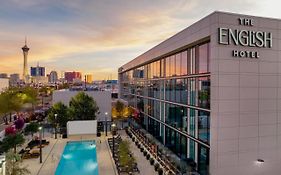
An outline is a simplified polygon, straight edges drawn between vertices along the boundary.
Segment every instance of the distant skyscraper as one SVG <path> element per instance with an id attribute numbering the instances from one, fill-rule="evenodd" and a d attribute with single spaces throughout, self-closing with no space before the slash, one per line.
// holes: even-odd
<path id="1" fill-rule="evenodd" d="M 77 72 L 73 71 L 74 72 L 65 72 L 64 76 L 65 74 L 65 79 L 69 84 L 71 82 L 72 83 L 75 78 L 76 80 L 79 79 L 81 80 L 82 76 L 81 72 Z"/>
<path id="2" fill-rule="evenodd" d="M 25 37 L 25 44 L 22 48 L 24 57 L 23 70 L 23 81 L 26 82 L 27 82 L 28 78 L 28 72 L 27 63 L 27 59 L 29 48 L 27 46 L 27 42 Z"/>
<path id="3" fill-rule="evenodd" d="M 49 75 L 49 82 L 52 83 L 56 83 L 58 80 L 58 75 L 56 71 L 51 71 Z"/>
<path id="4" fill-rule="evenodd" d="M 40 65 L 38 63 L 37 67 L 31 67 L 30 72 L 30 74 L 32 77 L 37 76 L 45 76 L 45 67 L 38 66 Z"/>
<path id="5" fill-rule="evenodd" d="M 89 74 L 86 74 L 85 77 L 86 79 L 86 83 L 92 83 L 93 81 L 93 75 Z"/>
<path id="6" fill-rule="evenodd" d="M 16 74 L 10 74 L 10 84 L 11 86 L 15 86 L 20 82 L 20 78 L 19 74 L 15 73 Z"/>
<path id="7" fill-rule="evenodd" d="M 8 77 L 7 73 L 0 73 L 0 78 L 8 78 Z"/>

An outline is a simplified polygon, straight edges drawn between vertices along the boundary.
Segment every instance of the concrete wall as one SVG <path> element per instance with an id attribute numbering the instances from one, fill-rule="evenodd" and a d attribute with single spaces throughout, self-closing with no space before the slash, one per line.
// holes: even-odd
<path id="1" fill-rule="evenodd" d="M 0 92 L 4 90 L 9 87 L 9 79 L 7 78 L 0 78 Z"/>
<path id="2" fill-rule="evenodd" d="M 97 115 L 97 120 L 100 121 L 105 121 L 105 118 L 107 118 L 107 121 L 111 121 L 111 107 L 112 109 L 111 100 L 111 92 L 107 91 L 85 91 L 89 96 L 93 97 L 97 104 L 99 108 L 100 112 L 101 113 Z M 52 104 L 53 103 L 61 102 L 65 104 L 65 105 L 69 105 L 69 100 L 70 102 L 71 98 L 75 96 L 79 91 L 72 91 L 65 90 L 61 90 L 57 91 L 54 91 L 53 94 Z M 108 114 L 106 117 L 105 112 L 109 113 Z"/>
<path id="3" fill-rule="evenodd" d="M 211 146 L 210 161 L 211 173 L 216 175 L 255 174 L 280 174 L 281 168 L 281 87 L 281 21 L 275 19 L 261 18 L 250 16 L 225 13 L 216 13 L 212 15 L 213 23 L 209 23 L 211 36 Z M 272 48 L 264 48 L 218 44 L 218 28 L 221 27 L 243 30 L 250 30 L 266 32 L 271 32 L 273 36 L 273 44 Z M 233 57 L 231 52 L 234 50 L 241 50 L 258 51 L 260 56 L 258 59 Z M 247 26 L 239 25 L 238 20 L 239 17 L 252 19 L 254 21 L 253 26 Z M 256 159 L 263 159 L 265 163 L 258 163 Z"/>
<path id="4" fill-rule="evenodd" d="M 96 134 L 97 132 L 97 120 L 88 120 L 84 121 L 71 121 L 67 122 L 67 134 L 68 136 L 75 135 L 83 135 Z"/>

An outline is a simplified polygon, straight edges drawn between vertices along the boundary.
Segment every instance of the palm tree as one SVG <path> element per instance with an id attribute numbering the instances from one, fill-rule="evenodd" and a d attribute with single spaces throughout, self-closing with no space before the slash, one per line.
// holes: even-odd
<path id="1" fill-rule="evenodd" d="M 9 175 L 24 175 L 31 174 L 31 173 L 27 168 L 22 166 L 22 160 L 19 154 L 12 152 L 14 151 L 8 151 L 10 152 L 6 153 L 6 174 Z"/>

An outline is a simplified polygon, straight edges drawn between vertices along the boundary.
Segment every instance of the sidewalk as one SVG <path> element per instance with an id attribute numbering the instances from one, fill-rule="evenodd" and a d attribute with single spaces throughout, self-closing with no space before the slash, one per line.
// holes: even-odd
<path id="1" fill-rule="evenodd" d="M 99 174 L 102 175 L 117 175 L 114 170 L 114 167 L 115 165 L 112 158 L 111 157 L 110 151 L 108 146 L 107 145 L 107 139 L 108 137 L 103 136 L 96 139 L 96 144 L 97 154 L 98 162 Z M 101 140 L 101 144 L 100 142 Z"/>

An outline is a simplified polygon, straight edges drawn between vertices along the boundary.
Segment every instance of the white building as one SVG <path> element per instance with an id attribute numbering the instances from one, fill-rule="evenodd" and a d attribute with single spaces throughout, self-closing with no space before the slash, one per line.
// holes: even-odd
<path id="1" fill-rule="evenodd" d="M 99 121 L 103 121 L 108 120 L 106 121 L 111 121 L 111 107 L 112 109 L 111 102 L 111 93 L 106 91 L 82 91 L 83 92 L 84 92 L 93 98 L 96 102 L 99 108 L 100 113 L 97 116 L 97 120 Z M 54 104 L 58 102 L 61 102 L 65 104 L 65 105 L 69 105 L 69 102 L 71 99 L 73 97 L 81 91 L 75 91 L 63 90 L 58 90 L 53 92 L 53 99 L 52 103 Z"/>
<path id="2" fill-rule="evenodd" d="M 4 90 L 9 87 L 9 79 L 7 78 L 0 78 L 0 92 Z"/>

